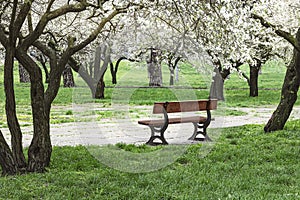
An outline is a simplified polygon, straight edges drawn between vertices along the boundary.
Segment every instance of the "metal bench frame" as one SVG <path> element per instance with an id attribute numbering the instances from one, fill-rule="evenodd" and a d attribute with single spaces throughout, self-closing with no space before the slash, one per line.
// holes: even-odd
<path id="1" fill-rule="evenodd" d="M 151 132 L 151 134 L 150 138 L 146 143 L 146 144 L 151 145 L 167 145 L 168 143 L 165 138 L 164 134 L 169 124 L 182 123 L 189 123 L 187 122 L 193 123 L 194 127 L 194 131 L 192 135 L 189 139 L 190 140 L 203 141 L 212 141 L 207 134 L 207 128 L 210 124 L 211 120 L 211 114 L 210 110 L 212 109 L 216 109 L 216 107 L 214 108 L 210 108 L 210 101 L 209 99 L 206 105 L 206 109 L 205 109 L 207 114 L 206 118 L 199 118 L 199 120 L 191 120 L 189 121 L 190 118 L 180 118 L 180 120 L 185 120 L 184 122 L 180 121 L 177 117 L 175 122 L 171 120 L 176 118 L 169 118 L 167 110 L 168 110 L 168 108 L 169 102 L 167 102 L 163 103 L 162 110 L 161 110 L 164 116 L 164 120 L 157 120 L 160 121 L 155 123 L 151 123 L 151 121 L 147 121 L 147 122 L 142 120 L 138 122 L 139 124 L 146 125 L 150 128 Z M 196 137 L 200 134 L 204 136 L 204 138 L 200 138 Z M 161 141 L 159 142 L 155 142 L 153 141 L 157 139 Z"/>

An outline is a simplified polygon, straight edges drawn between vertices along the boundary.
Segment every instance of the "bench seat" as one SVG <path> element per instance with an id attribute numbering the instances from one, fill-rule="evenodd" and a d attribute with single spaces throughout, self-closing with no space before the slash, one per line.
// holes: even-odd
<path id="1" fill-rule="evenodd" d="M 163 102 L 155 102 L 153 108 L 153 114 L 164 114 L 164 119 L 155 118 L 157 119 L 139 120 L 137 124 L 148 126 L 151 130 L 151 137 L 146 144 L 153 145 L 157 145 L 161 144 L 164 145 L 168 144 L 164 136 L 164 132 L 165 132 L 169 124 L 192 123 L 194 127 L 193 135 L 188 139 L 190 140 L 211 141 L 206 132 L 206 130 L 210 123 L 211 119 L 211 115 L 210 110 L 214 110 L 217 109 L 217 99 L 207 99 L 203 100 L 185 101 Z M 169 117 L 168 114 L 171 113 L 196 112 L 194 111 L 206 111 L 206 116 L 199 116 L 173 117 Z M 200 133 L 203 137 L 200 138 L 196 136 L 200 135 Z M 156 142 L 153 140 L 159 140 L 162 142 Z"/>
<path id="2" fill-rule="evenodd" d="M 206 117 L 198 116 L 192 116 L 190 117 L 186 117 L 180 118 L 182 117 L 174 118 L 169 118 L 168 121 L 169 124 L 189 123 L 204 123 L 207 119 Z M 150 126 L 151 125 L 156 126 L 160 126 L 164 124 L 165 123 L 164 119 L 154 119 L 152 120 L 142 120 L 138 121 L 138 124 Z"/>

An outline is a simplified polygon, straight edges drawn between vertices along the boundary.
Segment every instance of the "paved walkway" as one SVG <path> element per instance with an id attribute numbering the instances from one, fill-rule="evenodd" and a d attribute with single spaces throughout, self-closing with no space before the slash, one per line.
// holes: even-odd
<path id="1" fill-rule="evenodd" d="M 116 118 L 98 119 L 100 117 L 91 115 L 84 114 L 85 122 L 78 122 L 58 124 L 51 124 L 51 134 L 52 144 L 59 146 L 70 145 L 72 146 L 82 144 L 82 145 L 95 144 L 114 144 L 122 142 L 127 143 L 141 144 L 146 142 L 149 138 L 150 134 L 150 130 L 147 126 L 138 125 L 137 123 L 138 119 L 152 117 L 144 113 L 151 113 L 152 106 L 138 106 L 133 109 L 140 111 L 137 113 L 128 112 L 117 121 Z M 230 109 L 242 111 L 248 114 L 241 116 L 226 116 L 217 115 L 226 113 L 225 109 L 219 109 L 216 113 L 212 113 L 213 120 L 208 131 L 209 133 L 216 128 L 239 126 L 247 124 L 266 124 L 275 108 L 274 107 L 264 108 L 231 108 Z M 168 142 L 173 144 L 182 143 L 193 143 L 193 141 L 188 141 L 187 138 L 189 138 L 193 132 L 193 126 L 190 124 L 179 124 L 175 125 L 170 125 L 165 134 Z M 23 140 L 24 146 L 28 146 L 32 138 L 32 127 L 22 127 L 23 135 Z M 296 107 L 293 111 L 290 119 L 299 119 L 300 115 L 300 107 Z M 101 108 L 97 110 L 105 112 L 109 110 L 113 112 L 119 112 L 115 109 L 105 108 Z M 4 128 L 5 129 L 1 129 L 7 139 L 9 139 L 9 130 Z M 75 110 L 78 109 L 78 113 L 83 113 L 84 108 L 75 107 Z M 79 115 L 75 117 L 82 120 L 82 116 L 78 118 Z M 218 129 L 218 135 L 222 131 Z M 143 116 L 136 117 L 138 114 Z"/>

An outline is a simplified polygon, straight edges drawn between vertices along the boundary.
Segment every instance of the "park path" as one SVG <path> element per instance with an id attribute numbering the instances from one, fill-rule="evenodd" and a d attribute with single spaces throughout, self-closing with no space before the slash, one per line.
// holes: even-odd
<path id="1" fill-rule="evenodd" d="M 51 124 L 51 136 L 52 144 L 56 146 L 63 146 L 67 145 L 71 146 L 80 145 L 94 145 L 114 144 L 122 142 L 125 143 L 141 144 L 146 142 L 149 138 L 150 134 L 150 130 L 148 127 L 136 124 L 139 119 L 140 118 L 134 117 L 136 113 L 129 113 L 129 115 L 121 118 L 122 119 L 110 118 L 98 120 L 96 116 L 85 116 L 90 118 L 84 122 L 77 122 L 57 124 Z M 212 113 L 213 120 L 210 126 L 211 129 L 216 128 L 240 126 L 247 124 L 265 124 L 267 122 L 275 108 L 275 107 L 256 107 L 251 108 L 229 108 L 221 110 L 219 108 L 219 113 Z M 173 144 L 192 143 L 194 142 L 186 140 L 191 136 L 194 127 L 189 124 L 179 124 L 177 125 L 170 125 L 165 134 L 168 142 Z M 32 127 L 22 127 L 23 135 L 23 140 L 24 146 L 29 146 L 32 136 Z M 289 119 L 300 119 L 300 107 L 295 107 Z M 135 106 L 134 109 L 147 113 L 151 113 L 152 106 Z M 245 115 L 239 116 L 233 116 L 223 115 L 227 113 L 231 110 L 246 112 Z M 7 139 L 9 139 L 9 132 L 7 128 L 3 128 L 2 131 Z M 99 108 L 99 110 L 103 110 L 103 113 L 111 108 Z M 54 109 L 62 109 L 61 107 L 53 108 Z M 72 107 L 64 108 L 67 109 L 72 109 Z"/>

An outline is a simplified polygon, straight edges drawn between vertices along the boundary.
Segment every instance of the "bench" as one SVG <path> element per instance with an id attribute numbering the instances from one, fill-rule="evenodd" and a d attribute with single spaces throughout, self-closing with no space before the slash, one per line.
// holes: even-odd
<path id="1" fill-rule="evenodd" d="M 169 124 L 189 123 L 193 123 L 194 127 L 194 132 L 189 140 L 211 141 L 206 132 L 206 130 L 209 125 L 211 121 L 211 114 L 210 110 L 214 110 L 217 109 L 217 99 L 211 99 L 207 100 L 187 101 L 178 102 L 180 101 L 174 102 L 158 102 L 154 103 L 153 110 L 153 114 L 164 114 L 164 119 L 141 120 L 137 122 L 139 124 L 148 126 L 151 130 L 151 137 L 146 144 L 153 145 L 166 145 L 168 144 L 164 136 L 164 132 L 165 132 Z M 206 116 L 197 116 L 177 117 L 169 118 L 168 113 L 194 112 L 196 111 L 206 111 Z M 201 133 L 205 138 L 200 138 L 196 137 Z M 162 142 L 153 142 L 157 139 Z"/>

